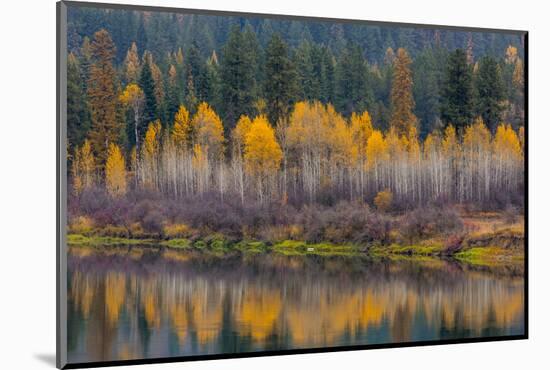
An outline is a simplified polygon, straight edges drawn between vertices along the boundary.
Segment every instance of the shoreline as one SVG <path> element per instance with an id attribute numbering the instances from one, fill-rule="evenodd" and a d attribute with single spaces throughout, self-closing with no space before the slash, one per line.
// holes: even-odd
<path id="1" fill-rule="evenodd" d="M 334 244 L 329 242 L 309 243 L 303 241 L 287 240 L 276 242 L 269 242 L 254 240 L 233 241 L 225 239 L 202 239 L 192 240 L 185 238 L 173 238 L 169 239 L 155 238 L 144 239 L 108 236 L 88 236 L 74 233 L 67 236 L 67 247 L 89 247 L 99 249 L 106 249 L 126 247 L 162 249 L 208 255 L 220 258 L 239 255 L 245 256 L 274 254 L 288 256 L 344 257 L 351 258 L 364 257 L 376 259 L 408 260 L 427 259 L 450 259 L 470 265 L 482 266 L 523 265 L 524 259 L 524 248 L 518 246 L 518 240 L 524 237 L 516 235 L 509 235 L 508 239 L 514 240 L 514 245 L 500 246 L 488 244 L 482 246 L 477 244 L 477 240 L 490 240 L 487 236 L 473 240 L 471 238 L 466 241 L 457 249 L 449 250 L 441 242 L 427 241 L 409 245 L 402 245 L 394 243 L 387 245 L 375 245 L 367 246 L 350 243 Z M 495 233 L 492 239 L 504 242 L 501 233 Z"/>

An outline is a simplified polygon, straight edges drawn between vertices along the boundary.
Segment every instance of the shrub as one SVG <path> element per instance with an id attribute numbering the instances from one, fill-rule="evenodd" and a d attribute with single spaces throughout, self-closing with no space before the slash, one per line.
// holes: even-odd
<path id="1" fill-rule="evenodd" d="M 162 233 L 163 227 L 162 223 L 163 219 L 161 212 L 154 210 L 147 213 L 143 219 L 142 224 L 144 230 L 150 233 L 159 235 Z"/>
<path id="2" fill-rule="evenodd" d="M 463 230 L 463 223 L 457 212 L 452 208 L 425 207 L 416 209 L 404 215 L 399 222 L 398 229 L 401 235 L 410 243 L 420 239 L 426 238 L 438 235 L 443 235 Z"/>
<path id="3" fill-rule="evenodd" d="M 138 239 L 147 237 L 147 234 L 140 223 L 139 222 L 135 222 L 130 224 L 128 230 L 129 230 L 129 234 L 131 238 L 138 238 Z"/>
<path id="4" fill-rule="evenodd" d="M 129 232 L 127 228 L 121 226 L 111 225 L 107 225 L 99 229 L 97 234 L 100 236 L 117 237 L 128 238 L 129 236 Z"/>
<path id="5" fill-rule="evenodd" d="M 92 233 L 94 228 L 95 224 L 93 219 L 87 216 L 77 216 L 70 222 L 69 227 L 69 233 L 88 235 Z"/>
<path id="6" fill-rule="evenodd" d="M 379 211 L 385 212 L 389 210 L 391 208 L 393 200 L 393 194 L 390 190 L 386 189 L 386 190 L 378 192 L 374 199 L 374 203 L 376 207 Z"/>
<path id="7" fill-rule="evenodd" d="M 192 232 L 191 228 L 187 225 L 178 223 L 179 224 L 171 224 L 165 225 L 163 229 L 163 233 L 164 237 L 172 239 L 173 238 L 187 238 L 191 236 Z"/>

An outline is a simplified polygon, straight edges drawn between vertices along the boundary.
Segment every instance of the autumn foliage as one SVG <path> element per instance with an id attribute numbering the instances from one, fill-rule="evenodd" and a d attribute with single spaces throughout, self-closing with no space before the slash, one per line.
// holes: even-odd
<path id="1" fill-rule="evenodd" d="M 108 192 L 111 196 L 116 197 L 124 195 L 127 189 L 127 180 L 125 160 L 119 148 L 116 144 L 111 144 L 109 148 L 108 155 L 105 167 L 105 185 Z"/>

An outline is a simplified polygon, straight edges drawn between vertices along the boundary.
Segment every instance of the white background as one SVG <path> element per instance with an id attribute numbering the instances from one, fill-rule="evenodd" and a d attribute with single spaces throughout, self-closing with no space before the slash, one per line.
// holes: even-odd
<path id="1" fill-rule="evenodd" d="M 0 26 L 0 279 L 0 368 L 7 369 L 53 368 L 55 355 L 55 112 L 56 77 L 55 72 L 55 0 L 9 0 L 2 3 Z M 492 369 L 549 368 L 550 333 L 550 292 L 548 288 L 550 264 L 550 246 L 546 237 L 549 233 L 546 217 L 549 213 L 548 185 L 550 122 L 549 112 L 550 22 L 543 1 L 471 0 L 440 1 L 408 0 L 342 0 L 327 2 L 308 0 L 280 0 L 263 2 L 247 0 L 204 0 L 200 1 L 168 0 L 126 0 L 135 4 L 346 18 L 530 30 L 529 81 L 530 111 L 529 143 L 530 239 L 530 340 L 520 341 L 361 351 L 141 366 L 142 369 L 189 369 L 246 370 L 251 369 L 278 370 L 282 368 L 349 369 L 379 368 L 386 369 Z"/>

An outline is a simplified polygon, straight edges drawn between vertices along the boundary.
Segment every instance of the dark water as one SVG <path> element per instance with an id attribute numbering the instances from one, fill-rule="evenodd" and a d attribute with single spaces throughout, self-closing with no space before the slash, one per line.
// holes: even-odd
<path id="1" fill-rule="evenodd" d="M 99 252 L 94 249 L 75 249 L 69 251 L 68 356 L 70 362 L 99 361 L 318 347 L 386 343 L 523 334 L 524 291 L 522 271 L 504 267 L 492 271 L 469 268 L 455 263 L 437 260 L 398 262 L 373 262 L 358 257 L 336 258 L 269 256 L 223 259 L 185 254 L 181 252 L 115 249 Z"/>

